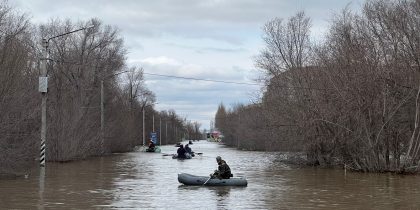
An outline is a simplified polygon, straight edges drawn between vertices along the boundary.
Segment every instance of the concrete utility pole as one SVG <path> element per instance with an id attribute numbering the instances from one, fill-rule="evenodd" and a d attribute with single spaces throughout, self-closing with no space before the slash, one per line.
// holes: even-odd
<path id="1" fill-rule="evenodd" d="M 101 140 L 100 144 L 101 148 L 101 152 L 104 153 L 105 147 L 104 149 L 105 135 L 105 101 L 104 84 L 104 80 L 111 77 L 116 76 L 120 74 L 128 72 L 129 71 L 121 71 L 123 72 L 119 72 L 112 74 L 106 76 L 101 79 L 101 100 L 100 104 L 101 114 L 101 128 L 100 134 Z"/>
<path id="2" fill-rule="evenodd" d="M 47 103 L 48 81 L 47 68 L 47 61 L 49 58 L 48 48 L 49 46 L 49 41 L 58 37 L 64 36 L 69 34 L 94 27 L 94 25 L 89 26 L 75 30 L 48 38 L 42 38 L 42 47 L 43 49 L 40 67 L 39 88 L 39 92 L 41 92 L 41 134 L 40 157 L 40 166 L 45 168 L 46 139 L 46 135 L 47 127 L 46 123 Z"/>
<path id="3" fill-rule="evenodd" d="M 159 116 L 159 142 L 160 146 L 162 143 L 161 140 L 162 142 L 161 138 L 162 140 L 161 135 L 162 137 L 161 132 L 162 128 L 161 130 L 162 125 L 161 120 L 161 116 Z"/>
<path id="4" fill-rule="evenodd" d="M 41 93 L 41 135 L 40 156 L 40 165 L 41 167 L 45 167 L 45 156 L 46 144 L 45 146 L 46 140 L 46 108 L 48 85 L 47 69 L 48 51 L 48 40 L 46 39 L 42 39 L 42 60 L 40 68 L 41 68 L 41 74 L 39 78 L 39 90 Z"/>
<path id="5" fill-rule="evenodd" d="M 143 136 L 143 147 L 145 144 L 145 106 L 143 106 L 142 115 L 142 122 Z"/>
<path id="6" fill-rule="evenodd" d="M 101 110 L 101 122 L 100 126 L 101 132 L 100 134 L 101 140 L 100 144 L 101 148 L 101 153 L 104 153 L 104 135 L 105 137 L 104 130 L 104 123 L 105 119 L 104 112 L 104 80 L 101 80 L 101 102 L 100 106 Z"/>

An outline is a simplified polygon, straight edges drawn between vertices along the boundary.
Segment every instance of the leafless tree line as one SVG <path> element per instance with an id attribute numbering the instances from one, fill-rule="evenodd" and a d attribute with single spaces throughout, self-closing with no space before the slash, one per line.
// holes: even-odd
<path id="1" fill-rule="evenodd" d="M 306 155 L 306 161 L 310 164 L 326 166 L 341 165 L 354 170 L 380 172 L 390 171 L 403 173 L 419 171 L 420 157 L 420 130 L 419 126 L 420 114 L 420 0 L 368 0 L 360 13 L 355 13 L 346 8 L 334 18 L 323 41 L 316 43 L 309 36 L 311 22 L 304 12 L 300 12 L 286 21 L 278 18 L 269 21 L 263 28 L 264 32 L 265 49 L 261 51 L 256 60 L 256 66 L 264 72 L 266 84 L 263 98 L 259 104 L 244 106 L 237 106 L 227 111 L 219 107 L 216 117 L 216 126 L 224 132 L 227 143 L 246 149 L 301 151 Z"/>
<path id="2" fill-rule="evenodd" d="M 142 67 L 127 67 L 126 62 L 126 49 L 117 28 L 103 24 L 100 20 L 94 19 L 75 23 L 69 20 L 59 20 L 55 19 L 44 25 L 33 25 L 25 14 L 21 14 L 3 2 L 0 6 L 0 174 L 24 174 L 33 166 L 38 165 L 33 161 L 39 158 L 40 132 L 40 110 L 41 98 L 38 89 L 38 80 L 41 58 L 41 40 L 93 24 L 95 27 L 69 35 L 51 39 L 49 45 L 49 57 L 47 65 L 49 79 L 48 83 L 46 160 L 63 162 L 116 152 L 131 151 L 137 145 L 142 145 L 143 128 L 143 109 L 145 113 L 145 134 L 147 139 L 153 128 L 152 122 L 153 116 L 167 124 L 162 130 L 167 135 L 162 135 L 165 139 L 164 143 L 174 143 L 179 141 L 186 132 L 189 124 L 172 110 L 159 112 L 154 110 L 155 96 L 145 85 Z M 104 88 L 104 106 L 103 145 L 101 139 L 101 82 Z"/>

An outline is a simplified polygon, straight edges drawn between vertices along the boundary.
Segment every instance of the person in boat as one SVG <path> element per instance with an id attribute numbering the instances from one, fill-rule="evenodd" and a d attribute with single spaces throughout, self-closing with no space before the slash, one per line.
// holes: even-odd
<path id="1" fill-rule="evenodd" d="M 185 159 L 186 157 L 185 152 L 186 154 L 186 151 L 183 145 L 181 144 L 177 150 L 177 158 L 181 159 Z"/>
<path id="2" fill-rule="evenodd" d="M 155 150 L 155 146 L 154 142 L 150 139 L 148 147 L 146 150 L 148 152 L 154 152 Z"/>
<path id="3" fill-rule="evenodd" d="M 191 155 L 189 156 L 194 157 L 195 156 L 193 151 L 192 150 L 189 146 L 190 145 L 186 144 L 184 149 L 186 150 L 187 155 Z"/>
<path id="4" fill-rule="evenodd" d="M 213 178 L 224 179 L 228 179 L 234 175 L 231 174 L 231 170 L 227 163 L 219 156 L 218 157 L 217 155 L 216 160 L 218 164 L 218 169 L 212 174 L 210 174 L 210 177 Z"/>

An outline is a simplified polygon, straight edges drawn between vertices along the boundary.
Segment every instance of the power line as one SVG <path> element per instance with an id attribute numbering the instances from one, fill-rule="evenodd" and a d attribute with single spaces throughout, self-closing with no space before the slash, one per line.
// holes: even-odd
<path id="1" fill-rule="evenodd" d="M 149 73 L 143 72 L 143 74 L 157 76 L 172 78 L 184 79 L 189 80 L 205 81 L 212 82 L 224 83 L 233 84 L 246 85 L 261 86 L 261 84 L 253 83 L 237 82 L 229 81 L 217 80 L 205 79 L 189 77 L 176 76 L 172 75 L 157 74 L 153 73 Z M 329 89 L 317 88 L 308 87 L 290 86 L 274 84 L 270 84 L 270 86 L 279 87 L 279 88 L 296 89 L 303 89 L 316 90 L 320 90 L 324 91 Z"/>
<path id="2" fill-rule="evenodd" d="M 175 78 L 191 80 L 204 81 L 214 82 L 223 83 L 233 84 L 246 85 L 257 85 L 259 86 L 261 84 L 253 83 L 238 82 L 228 81 L 217 80 L 205 79 L 189 77 L 186 77 L 170 75 L 157 74 L 153 73 L 149 73 L 143 72 L 143 74 L 150 75 L 165 77 L 171 78 Z"/>
<path id="3" fill-rule="evenodd" d="M 219 80 L 205 79 L 189 77 L 176 76 L 172 75 L 159 74 L 143 72 L 143 74 L 157 76 L 170 78 L 174 78 L 190 80 L 203 81 L 213 82 L 230 84 L 247 85 L 257 86 L 261 86 L 261 84 L 253 83 L 238 82 L 228 81 Z M 276 84 L 270 84 L 265 86 L 271 86 L 280 88 L 293 89 L 299 89 L 318 90 L 318 91 L 335 90 L 333 89 L 307 87 L 291 86 Z M 64 61 L 57 61 L 50 59 L 51 60 L 57 63 L 71 64 L 73 65 L 86 66 L 96 68 L 98 68 L 98 66 L 91 65 L 74 62 Z"/>

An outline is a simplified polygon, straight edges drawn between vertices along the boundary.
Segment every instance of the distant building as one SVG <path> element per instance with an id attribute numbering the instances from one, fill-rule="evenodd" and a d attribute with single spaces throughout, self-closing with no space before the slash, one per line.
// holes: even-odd
<path id="1" fill-rule="evenodd" d="M 220 142 L 223 136 L 220 131 L 214 130 L 216 131 L 208 132 L 206 133 L 207 137 L 207 141 L 214 142 Z"/>

